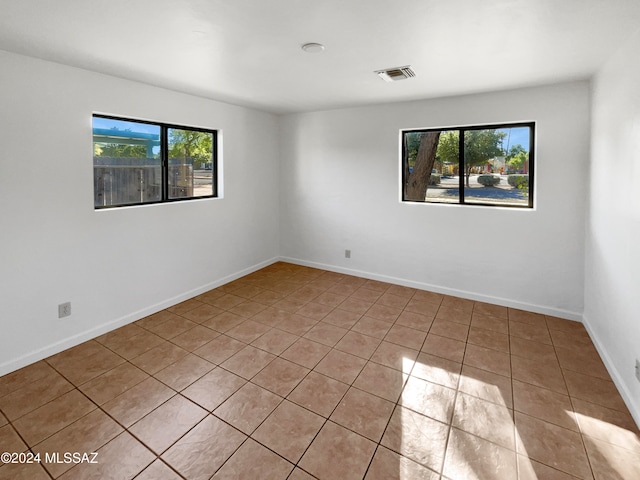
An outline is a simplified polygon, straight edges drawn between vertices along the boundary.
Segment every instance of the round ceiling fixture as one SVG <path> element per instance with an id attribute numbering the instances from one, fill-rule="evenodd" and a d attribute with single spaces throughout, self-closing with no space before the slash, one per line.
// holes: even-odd
<path id="1" fill-rule="evenodd" d="M 325 48 L 324 45 L 317 43 L 307 43 L 301 46 L 302 50 L 303 50 L 308 53 L 318 53 L 323 52 Z"/>

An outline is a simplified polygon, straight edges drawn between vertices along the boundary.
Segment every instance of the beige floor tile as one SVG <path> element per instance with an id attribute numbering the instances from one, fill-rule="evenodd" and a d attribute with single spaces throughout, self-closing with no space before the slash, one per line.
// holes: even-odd
<path id="1" fill-rule="evenodd" d="M 469 326 L 464 324 L 440 319 L 436 317 L 429 331 L 432 334 L 464 342 L 468 341 L 467 340 L 469 330 Z"/>
<path id="2" fill-rule="evenodd" d="M 462 369 L 459 386 L 459 391 L 511 409 L 513 408 L 513 403 L 512 384 L 511 379 L 488 371 L 465 365 Z"/>
<path id="3" fill-rule="evenodd" d="M 469 332 L 468 343 L 499 351 L 506 353 L 510 353 L 510 348 L 509 337 L 508 335 L 480 328 L 472 327 Z"/>
<path id="4" fill-rule="evenodd" d="M 375 302 L 382 296 L 382 292 L 376 291 L 366 288 L 364 286 L 359 288 L 351 294 L 351 297 L 367 301 Z"/>
<path id="5" fill-rule="evenodd" d="M 441 320 L 450 322 L 459 323 L 465 325 L 470 325 L 472 317 L 471 311 L 467 310 L 461 310 L 453 307 L 445 306 L 440 306 L 434 319 Z"/>
<path id="6" fill-rule="evenodd" d="M 358 356 L 365 359 L 369 359 L 373 354 L 381 342 L 381 340 L 374 337 L 372 337 L 356 332 L 348 331 L 335 346 L 336 349 Z"/>
<path id="7" fill-rule="evenodd" d="M 128 430 L 147 446 L 151 450 L 159 455 L 206 416 L 208 412 L 180 395 L 176 395 L 134 424 Z"/>
<path id="8" fill-rule="evenodd" d="M 409 312 L 418 314 L 426 316 L 433 319 L 438 312 L 439 306 L 440 304 L 421 300 L 417 297 L 414 296 L 408 303 L 405 307 L 404 312 Z"/>
<path id="9" fill-rule="evenodd" d="M 296 314 L 292 314 L 291 316 L 279 322 L 277 325 L 278 328 L 294 335 L 301 336 L 308 332 L 310 329 L 318 323 L 316 320 Z"/>
<path id="10" fill-rule="evenodd" d="M 290 361 L 280 358 L 276 358 L 257 374 L 252 380 L 252 382 L 266 389 L 283 397 L 287 396 L 309 372 L 310 370 Z"/>
<path id="11" fill-rule="evenodd" d="M 66 480 L 85 480 L 89 479 L 114 480 L 134 477 L 154 461 L 156 457 L 147 448 L 127 432 L 123 432 L 117 437 L 102 447 L 97 451 L 98 455 L 96 458 L 97 464 L 83 463 L 77 465 L 68 471 L 60 478 Z"/>
<path id="12" fill-rule="evenodd" d="M 613 444 L 634 452 L 640 455 L 640 430 L 629 413 L 611 409 L 574 398 L 572 401 L 580 429 L 583 434 L 598 440 Z"/>
<path id="13" fill-rule="evenodd" d="M 317 372 L 325 375 L 347 384 L 351 384 L 356 378 L 366 364 L 366 360 L 334 349 L 329 352 L 318 364 L 314 369 Z"/>
<path id="14" fill-rule="evenodd" d="M 551 363 L 559 366 L 554 346 L 538 342 L 528 340 L 518 337 L 510 336 L 510 346 L 511 354 L 515 356 L 538 361 L 538 362 Z"/>
<path id="15" fill-rule="evenodd" d="M 442 302 L 444 295 L 437 293 L 424 290 L 417 290 L 414 294 L 412 298 L 414 300 L 430 303 L 434 304 L 439 306 Z"/>
<path id="16" fill-rule="evenodd" d="M 441 304 L 442 306 L 451 307 L 460 310 L 471 312 L 473 309 L 474 301 L 454 296 L 447 295 L 443 295 L 443 298 Z"/>
<path id="17" fill-rule="evenodd" d="M 380 445 L 377 449 L 366 476 L 364 480 L 440 480 L 439 474 L 425 467 Z"/>
<path id="18" fill-rule="evenodd" d="M 433 383 L 414 377 L 410 377 L 407 381 L 399 401 L 399 405 L 444 423 L 450 424 L 454 408 L 455 394 L 455 390 Z"/>
<path id="19" fill-rule="evenodd" d="M 560 365 L 563 370 L 569 370 L 587 375 L 596 377 L 607 380 L 612 380 L 604 364 L 600 358 L 595 347 L 589 346 L 585 346 L 585 348 L 579 349 L 567 349 L 560 347 L 556 347 L 556 352 Z"/>
<path id="20" fill-rule="evenodd" d="M 347 392 L 341 400 L 331 416 L 330 420 L 375 442 L 379 442 L 386 427 L 394 408 L 394 404 L 377 396 L 352 387 Z"/>
<path id="21" fill-rule="evenodd" d="M 399 316 L 402 312 L 402 307 L 389 306 L 378 303 L 375 303 L 367 310 L 366 315 L 369 317 L 378 319 L 386 322 L 391 323 L 395 322 Z"/>
<path id="22" fill-rule="evenodd" d="M 180 476 L 164 463 L 160 460 L 156 460 L 142 472 L 136 477 L 135 476 L 136 480 L 182 480 Z"/>
<path id="23" fill-rule="evenodd" d="M 336 310 L 349 312 L 360 316 L 365 314 L 368 309 L 372 306 L 374 302 L 370 300 L 364 300 L 352 297 L 348 297 L 342 302 L 337 306 Z M 350 316 L 353 317 L 353 315 Z"/>
<path id="24" fill-rule="evenodd" d="M 181 334 L 197 326 L 197 323 L 175 314 L 175 318 L 170 319 L 160 324 L 147 328 L 152 332 L 161 337 L 168 340 Z"/>
<path id="25" fill-rule="evenodd" d="M 281 357 L 310 369 L 314 368 L 331 349 L 330 347 L 304 338 L 300 338 L 280 355 Z"/>
<path id="26" fill-rule="evenodd" d="M 248 380 L 252 378 L 272 361 L 277 357 L 265 351 L 256 348 L 252 346 L 247 346 L 219 365 L 219 366 Z"/>
<path id="27" fill-rule="evenodd" d="M 225 335 L 219 335 L 193 352 L 195 354 L 214 364 L 220 364 L 245 347 L 245 344 Z"/>
<path id="28" fill-rule="evenodd" d="M 444 476 L 452 480 L 503 480 L 516 479 L 518 475 L 515 452 L 463 431 L 453 428 L 449 439 L 443 471 Z"/>
<path id="29" fill-rule="evenodd" d="M 226 331 L 225 334 L 242 342 L 248 344 L 256 340 L 272 328 L 257 321 L 247 320 L 242 323 Z"/>
<path id="30" fill-rule="evenodd" d="M 0 398 L 0 409 L 8 420 L 12 421 L 36 409 L 54 399 L 73 389 L 73 385 L 52 369 L 52 373 L 49 374 L 16 390 L 11 393 Z"/>
<path id="31" fill-rule="evenodd" d="M 397 405 L 381 441 L 382 445 L 414 461 L 440 473 L 443 463 L 446 443 L 450 426 Z"/>
<path id="32" fill-rule="evenodd" d="M 82 385 L 78 388 L 95 403 L 101 405 L 121 394 L 130 388 L 149 378 L 149 374 L 146 373 L 130 363 L 126 362 Z"/>
<path id="33" fill-rule="evenodd" d="M 399 316 L 396 321 L 396 324 L 404 326 L 425 332 L 428 332 L 433 322 L 433 316 L 430 316 L 405 310 Z"/>
<path id="34" fill-rule="evenodd" d="M 323 322 L 319 322 L 303 335 L 304 338 L 332 347 L 336 345 L 340 340 L 348 331 L 347 329 L 339 327 Z"/>
<path id="35" fill-rule="evenodd" d="M 163 338 L 145 330 L 144 332 L 134 336 L 119 340 L 115 343 L 111 344 L 107 344 L 107 346 L 119 355 L 128 360 L 135 358 L 156 347 L 166 342 Z"/>
<path id="36" fill-rule="evenodd" d="M 252 435 L 253 438 L 293 463 L 297 463 L 325 422 L 325 418 L 311 412 L 285 399 L 258 428 Z"/>
<path id="37" fill-rule="evenodd" d="M 431 333 L 429 333 L 426 338 L 420 351 L 433 355 L 442 357 L 454 361 L 458 363 L 462 363 L 467 343 L 464 342 L 441 336 Z"/>
<path id="38" fill-rule="evenodd" d="M 353 331 L 365 334 L 382 340 L 392 327 L 391 323 L 381 320 L 366 316 L 362 316 L 352 328 Z"/>
<path id="39" fill-rule="evenodd" d="M 220 335 L 220 333 L 200 325 L 196 325 L 196 326 L 172 338 L 171 342 L 190 352 L 194 351 Z"/>
<path id="40" fill-rule="evenodd" d="M 334 308 L 344 302 L 348 295 L 340 295 L 329 292 L 325 292 L 315 298 L 314 303 L 318 303 L 329 307 Z"/>
<path id="41" fill-rule="evenodd" d="M 279 355 L 282 353 L 300 338 L 300 337 L 278 329 L 277 328 L 273 328 L 250 344 L 255 347 L 259 348 L 275 355 Z"/>
<path id="42" fill-rule="evenodd" d="M 543 314 L 535 313 L 512 308 L 508 308 L 508 318 L 512 321 L 516 321 L 521 323 L 536 324 L 546 324 L 545 317 Z"/>
<path id="43" fill-rule="evenodd" d="M 167 311 L 181 315 L 183 315 L 188 312 L 198 307 L 203 305 L 203 302 L 192 298 L 177 304 L 173 306 L 166 309 Z"/>
<path id="44" fill-rule="evenodd" d="M 507 319 L 496 317 L 480 314 L 473 314 L 471 318 L 471 326 L 473 327 L 486 329 L 494 331 L 498 333 L 507 334 L 509 333 L 509 323 Z"/>
<path id="45" fill-rule="evenodd" d="M 209 480 L 212 476 L 248 437 L 214 416 L 209 415 L 163 454 L 161 458 L 185 477 L 194 480 Z"/>
<path id="46" fill-rule="evenodd" d="M 141 355 L 130 360 L 135 365 L 147 373 L 153 375 L 166 367 L 176 362 L 188 354 L 189 352 L 169 342 L 165 341 L 163 343 L 149 350 Z"/>
<path id="47" fill-rule="evenodd" d="M 552 344 L 548 329 L 545 324 L 530 324 L 511 321 L 509 323 L 509 334 L 512 336 L 522 338 L 526 340 L 544 343 L 550 345 Z"/>
<path id="48" fill-rule="evenodd" d="M 459 393 L 456 400 L 452 424 L 455 427 L 511 450 L 515 451 L 515 433 L 513 411 L 504 406 L 489 402 L 463 393 Z"/>
<path id="49" fill-rule="evenodd" d="M 192 354 L 188 354 L 177 361 L 161 370 L 154 375 L 155 378 L 177 391 L 182 390 L 195 381 L 216 367 L 215 365 L 205 360 L 198 356 Z"/>
<path id="50" fill-rule="evenodd" d="M 37 463 L 13 463 L 11 464 L 3 465 L 0 469 L 0 480 L 49 480 L 50 476 L 46 472 L 42 465 Z"/>
<path id="51" fill-rule="evenodd" d="M 486 370 L 500 375 L 507 376 L 511 376 L 511 363 L 509 354 L 475 345 L 468 344 L 466 348 L 465 355 L 463 363 L 473 367 Z"/>
<path id="52" fill-rule="evenodd" d="M 514 406 L 515 410 L 540 419 L 574 431 L 579 431 L 578 425 L 569 396 L 519 381 L 513 379 L 513 384 Z"/>
<path id="53" fill-rule="evenodd" d="M 353 385 L 358 388 L 395 403 L 398 400 L 409 374 L 372 362 L 367 363 L 354 382 Z"/>
<path id="54" fill-rule="evenodd" d="M 428 333 L 422 331 L 396 324 L 388 331 L 383 340 L 393 343 L 417 350 L 421 348 Z"/>
<path id="55" fill-rule="evenodd" d="M 216 416 L 229 423 L 246 434 L 249 435 L 267 418 L 283 399 L 279 396 L 265 389 L 251 383 L 247 383 L 238 390 L 232 395 L 213 412 Z"/>
<path id="56" fill-rule="evenodd" d="M 317 296 L 316 301 L 307 303 L 302 307 L 295 313 L 317 320 L 321 320 L 334 309 L 334 306 L 330 306 L 322 303 L 317 303 Z"/>
<path id="57" fill-rule="evenodd" d="M 321 480 L 332 480 L 336 479 L 347 480 L 358 480 L 364 476 L 376 448 L 375 443 L 330 421 L 323 427 L 299 463 L 300 467 Z M 345 452 L 350 453 L 345 456 Z"/>
<path id="58" fill-rule="evenodd" d="M 28 450 L 27 446 L 15 430 L 11 425 L 6 425 L 0 428 L 0 449 L 2 453 L 6 452 L 13 453 L 20 453 Z M 0 459 L 0 466 L 4 464 Z"/>
<path id="59" fill-rule="evenodd" d="M 177 393 L 154 378 L 149 378 L 134 386 L 123 393 L 102 405 L 103 410 L 125 427 L 128 427 L 153 410 Z"/>
<path id="60" fill-rule="evenodd" d="M 95 452 L 104 445 L 123 432 L 123 428 L 101 410 L 94 410 L 88 414 L 53 435 L 33 448 L 34 453 L 40 453 L 42 459 L 46 458 L 46 454 L 57 453 L 63 460 L 65 452 Z M 73 464 L 61 462 L 49 462 L 44 466 L 55 478 L 72 468 Z"/>
<path id="61" fill-rule="evenodd" d="M 627 411 L 626 405 L 612 381 L 602 379 L 570 371 L 564 371 L 564 376 L 570 397 L 580 399 L 592 403 L 623 412 Z"/>
<path id="62" fill-rule="evenodd" d="M 202 326 L 209 328 L 220 333 L 225 333 L 231 329 L 241 324 L 245 321 L 245 318 L 239 315 L 226 311 L 222 311 L 222 313 L 212 316 L 202 322 Z M 256 318 L 253 319 L 257 321 Z"/>
<path id="63" fill-rule="evenodd" d="M 99 343 L 95 341 L 89 341 L 50 357 L 46 361 L 69 381 L 75 385 L 80 385 L 123 363 L 124 359 Z"/>
<path id="64" fill-rule="evenodd" d="M 526 358 L 512 355 L 511 360 L 513 378 L 520 381 L 541 387 L 546 388 L 565 395 L 568 393 L 563 374 L 557 362 L 549 362 L 543 361 L 533 358 Z"/>
<path id="65" fill-rule="evenodd" d="M 32 383 L 54 373 L 54 371 L 49 364 L 44 361 L 39 361 L 8 374 L 0 377 L 0 397 L 2 397 L 27 386 Z"/>
<path id="66" fill-rule="evenodd" d="M 410 375 L 451 388 L 457 388 L 462 368 L 462 364 L 447 359 L 423 353 L 419 353 Z"/>
<path id="67" fill-rule="evenodd" d="M 585 443 L 589 456 L 594 474 L 595 480 L 623 480 L 640 478 L 640 454 L 590 437 L 585 437 Z"/>
<path id="68" fill-rule="evenodd" d="M 225 401 L 229 397 L 245 384 L 248 381 L 222 368 L 215 368 L 181 392 L 182 395 L 196 403 L 207 410 L 212 411 Z"/>
<path id="69" fill-rule="evenodd" d="M 74 389 L 31 412 L 13 422 L 15 428 L 28 445 L 35 445 L 55 433 L 79 419 L 98 407 L 77 390 Z"/>
<path id="70" fill-rule="evenodd" d="M 377 301 L 378 304 L 403 309 L 407 304 L 411 297 L 411 296 L 402 295 L 398 295 L 392 292 L 386 291 Z M 394 287 L 389 287 L 396 289 Z"/>
<path id="71" fill-rule="evenodd" d="M 248 439 L 233 455 L 212 478 L 212 480 L 260 479 L 269 480 L 286 480 L 295 466 L 284 459 L 251 439 Z"/>
<path id="72" fill-rule="evenodd" d="M 577 477 L 560 471 L 531 459 L 529 457 L 522 455 L 517 455 L 518 471 L 518 480 L 576 480 Z"/>
<path id="73" fill-rule="evenodd" d="M 419 352 L 413 349 L 385 341 L 382 341 L 371 358 L 371 361 L 400 371 L 408 374 L 412 370 Z"/>
<path id="74" fill-rule="evenodd" d="M 516 425 L 517 449 L 519 454 L 526 455 L 535 460 L 546 465 L 578 477 L 582 479 L 593 479 L 581 435 L 578 433 L 520 413 L 516 411 L 515 415 Z"/>
<path id="75" fill-rule="evenodd" d="M 348 389 L 349 385 L 313 371 L 312 370 L 289 395 L 288 399 L 324 417 L 328 418 Z"/>
<path id="76" fill-rule="evenodd" d="M 267 308 L 264 304 L 253 301 L 246 301 L 237 305 L 228 311 L 244 318 L 250 318 Z"/>

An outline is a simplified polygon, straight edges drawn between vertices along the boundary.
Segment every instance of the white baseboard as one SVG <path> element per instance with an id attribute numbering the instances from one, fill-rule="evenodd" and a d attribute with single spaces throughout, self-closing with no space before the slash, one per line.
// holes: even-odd
<path id="1" fill-rule="evenodd" d="M 582 320 L 582 314 L 580 313 L 544 306 L 514 301 L 509 299 L 487 295 L 420 282 L 374 273 L 332 265 L 325 264 L 288 257 L 280 257 L 279 260 L 285 262 L 336 272 L 399 285 L 469 299 L 533 312 L 581 322 Z"/>
<path id="2" fill-rule="evenodd" d="M 585 314 L 583 317 L 583 323 L 611 377 L 614 383 L 621 395 L 637 425 L 640 427 L 640 404 L 638 404 L 638 399 L 634 399 L 634 398 L 629 391 L 626 383 L 610 357 L 607 350 L 600 341 L 590 323 L 588 318 Z"/>
<path id="3" fill-rule="evenodd" d="M 60 341 L 0 364 L 0 376 L 4 375 L 75 346 L 145 317 L 210 290 L 218 287 L 279 261 L 279 258 L 275 257 L 221 278 L 191 290 L 184 292 L 169 299 L 142 309 Z"/>

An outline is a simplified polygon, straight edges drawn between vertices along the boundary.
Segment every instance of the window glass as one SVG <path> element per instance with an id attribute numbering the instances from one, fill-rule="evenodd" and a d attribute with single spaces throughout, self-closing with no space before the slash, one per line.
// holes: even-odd
<path id="1" fill-rule="evenodd" d="M 520 207 L 533 207 L 532 189 L 533 181 L 533 153 L 534 123 L 521 124 L 510 124 L 486 127 L 465 127 L 446 129 L 412 130 L 403 131 L 403 201 Z"/>

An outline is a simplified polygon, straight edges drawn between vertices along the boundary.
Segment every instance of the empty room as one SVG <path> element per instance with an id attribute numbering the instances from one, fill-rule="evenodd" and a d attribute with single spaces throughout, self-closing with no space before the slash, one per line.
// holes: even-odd
<path id="1" fill-rule="evenodd" d="M 640 478 L 640 188 L 640 5 L 636 0 L 343 0 L 193 0 L 161 1 L 0 0 L 0 479 L 236 479 L 623 480 Z"/>

